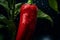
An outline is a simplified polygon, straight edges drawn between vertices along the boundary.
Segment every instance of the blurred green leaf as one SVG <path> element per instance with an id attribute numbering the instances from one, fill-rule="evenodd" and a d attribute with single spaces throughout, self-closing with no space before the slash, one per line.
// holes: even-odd
<path id="1" fill-rule="evenodd" d="M 5 8 L 8 13 L 9 11 L 8 2 L 5 0 L 2 1 L 0 0 L 0 5 L 4 7 Z"/>
<path id="2" fill-rule="evenodd" d="M 1 15 L 0 16 L 0 22 L 3 22 L 8 25 L 7 26 L 11 31 L 11 29 L 15 30 L 16 28 L 16 27 L 13 21 L 12 20 L 8 20 L 5 16 Z M 2 28 L 2 25 L 1 26 Z"/>
<path id="3" fill-rule="evenodd" d="M 38 14 L 37 17 L 40 18 L 49 20 L 53 26 L 53 21 L 51 17 L 40 10 L 38 10 Z"/>
<path id="4" fill-rule="evenodd" d="M 54 9 L 56 11 L 58 11 L 58 7 L 57 2 L 56 0 L 48 0 L 49 2 L 50 7 Z"/>
<path id="5" fill-rule="evenodd" d="M 14 14 L 15 18 L 19 13 L 20 11 L 20 7 L 22 3 L 18 3 L 16 4 L 15 5 L 15 16 Z"/>
<path id="6" fill-rule="evenodd" d="M 2 22 L 6 24 L 7 24 L 8 20 L 4 15 L 0 14 L 0 22 Z M 8 26 L 3 26 L 5 25 L 0 23 L 0 28 L 6 27 Z"/>
<path id="7" fill-rule="evenodd" d="M 0 2 L 4 2 L 6 0 L 0 0 Z"/>
<path id="8" fill-rule="evenodd" d="M 22 3 L 19 3 L 15 4 L 15 13 L 20 12 L 20 7 Z"/>
<path id="9" fill-rule="evenodd" d="M 8 22 L 8 19 L 4 16 L 0 14 L 0 21 L 6 23 Z"/>

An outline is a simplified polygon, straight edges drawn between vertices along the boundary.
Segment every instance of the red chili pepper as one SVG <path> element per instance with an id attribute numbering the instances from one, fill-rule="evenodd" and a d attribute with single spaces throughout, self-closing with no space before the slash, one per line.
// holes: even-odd
<path id="1" fill-rule="evenodd" d="M 18 30 L 16 38 L 16 40 L 24 40 L 22 39 L 27 40 L 31 40 L 31 38 L 35 29 L 36 22 L 37 18 L 37 6 L 33 4 L 30 4 L 26 3 L 22 5 L 20 11 L 20 20 Z"/>

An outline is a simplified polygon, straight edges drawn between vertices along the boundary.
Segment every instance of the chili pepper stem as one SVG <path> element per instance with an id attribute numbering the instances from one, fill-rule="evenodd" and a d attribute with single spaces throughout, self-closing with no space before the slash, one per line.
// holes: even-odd
<path id="1" fill-rule="evenodd" d="M 29 4 L 33 4 L 33 0 L 28 0 L 27 4 L 28 3 Z"/>

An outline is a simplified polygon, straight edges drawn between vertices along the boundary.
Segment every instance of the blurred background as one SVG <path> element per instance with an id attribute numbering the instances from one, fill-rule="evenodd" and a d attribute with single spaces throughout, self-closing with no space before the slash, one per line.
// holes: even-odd
<path id="1" fill-rule="evenodd" d="M 59 3 L 60 3 L 60 0 L 33 0 L 34 4 L 36 4 L 38 8 L 44 13 L 50 16 L 47 16 L 46 18 L 50 17 L 53 21 L 52 23 L 50 19 L 40 18 L 40 16 L 37 17 L 37 25 L 36 25 L 36 29 L 34 34 L 32 38 L 32 40 L 60 40 L 60 6 Z M 7 25 L 2 22 L 0 22 L 0 24 L 4 24 L 4 27 L 0 28 L 0 40 L 9 40 L 10 37 L 10 35 L 9 35 L 7 27 L 5 27 Z M 7 17 L 8 15 L 6 14 L 7 13 L 6 11 L 2 5 L 0 5 L 0 14 L 2 14 L 5 15 Z M 16 4 L 21 2 L 21 3 L 26 3 L 27 2 L 27 0 L 16 0 Z M 18 27 L 18 22 L 19 22 L 19 13 L 18 16 L 16 17 L 15 22 L 16 22 L 16 27 Z M 3 1 L 3 0 L 2 0 Z M 53 23 L 53 24 L 52 24 Z"/>

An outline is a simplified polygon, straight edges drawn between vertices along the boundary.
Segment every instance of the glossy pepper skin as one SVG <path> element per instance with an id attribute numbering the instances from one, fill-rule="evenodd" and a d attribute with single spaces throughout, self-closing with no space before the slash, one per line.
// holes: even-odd
<path id="1" fill-rule="evenodd" d="M 38 10 L 37 6 L 33 4 L 28 4 L 26 3 L 22 5 L 20 11 L 20 18 L 18 30 L 16 38 L 16 40 L 31 40 L 31 38 L 35 29 L 37 17 L 37 10 Z"/>

